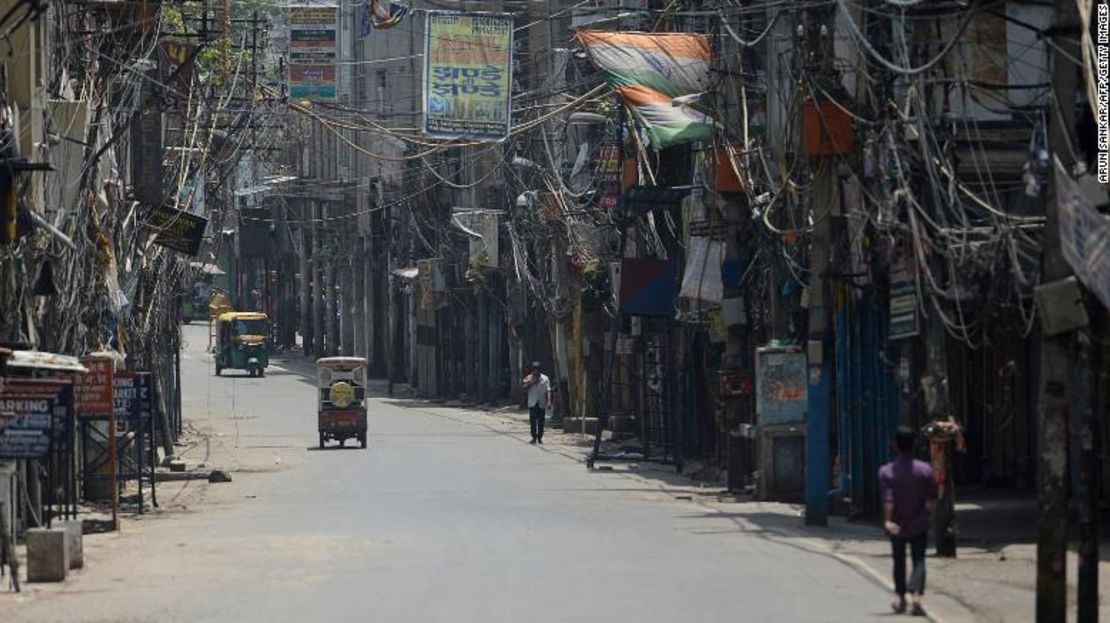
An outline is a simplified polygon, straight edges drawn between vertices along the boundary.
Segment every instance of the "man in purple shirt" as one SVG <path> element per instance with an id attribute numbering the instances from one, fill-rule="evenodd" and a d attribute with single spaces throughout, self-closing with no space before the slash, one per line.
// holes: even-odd
<path id="1" fill-rule="evenodd" d="M 936 500 L 937 488 L 932 467 L 927 463 L 914 458 L 916 435 L 915 430 L 907 426 L 899 426 L 896 431 L 894 441 L 897 457 L 880 468 L 879 475 L 883 503 L 884 527 L 890 537 L 892 545 L 894 584 L 898 599 L 891 605 L 897 613 L 905 612 L 907 606 L 906 593 L 908 588 L 911 595 L 913 615 L 924 616 L 922 601 L 925 584 L 925 553 L 931 514 Z M 910 545 L 913 571 L 907 588 L 905 556 L 907 543 Z"/>

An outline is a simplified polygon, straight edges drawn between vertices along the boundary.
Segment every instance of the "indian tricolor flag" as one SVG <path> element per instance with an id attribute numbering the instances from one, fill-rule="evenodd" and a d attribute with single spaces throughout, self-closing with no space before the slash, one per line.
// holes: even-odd
<path id="1" fill-rule="evenodd" d="M 709 67 L 712 55 L 708 36 L 700 34 L 585 31 L 578 34 L 578 38 L 595 64 L 605 72 L 608 82 L 615 87 L 639 124 L 643 127 L 653 148 L 659 149 L 712 136 L 714 124 L 710 117 L 684 104 L 675 105 L 674 98 L 706 91 L 708 86 Z"/>

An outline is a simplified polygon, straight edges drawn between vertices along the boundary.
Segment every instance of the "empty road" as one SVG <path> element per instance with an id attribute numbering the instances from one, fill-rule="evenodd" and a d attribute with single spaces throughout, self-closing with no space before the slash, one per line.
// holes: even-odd
<path id="1" fill-rule="evenodd" d="M 126 523 L 121 534 L 87 538 L 87 568 L 59 586 L 31 588 L 22 599 L 0 596 L 0 619 L 5 621 L 126 622 L 264 622 L 347 621 L 452 623 L 623 621 L 635 622 L 840 621 L 871 620 L 884 616 L 890 597 L 880 588 L 838 561 L 761 538 L 706 507 L 660 492 L 659 484 L 616 472 L 592 473 L 551 446 L 537 447 L 482 421 L 490 416 L 385 398 L 372 399 L 370 449 L 316 450 L 314 383 L 304 362 L 280 363 L 263 379 L 215 377 L 200 326 L 185 328 L 190 343 L 182 365 L 188 414 L 200 428 L 217 431 L 208 461 L 234 470 L 231 484 L 191 484 L 183 493 L 164 488 L 163 513 Z M 193 464 L 204 459 L 205 447 L 197 447 L 188 457 Z"/>

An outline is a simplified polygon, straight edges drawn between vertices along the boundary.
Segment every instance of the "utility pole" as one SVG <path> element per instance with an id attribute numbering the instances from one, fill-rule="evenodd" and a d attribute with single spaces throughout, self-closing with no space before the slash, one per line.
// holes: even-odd
<path id="1" fill-rule="evenodd" d="M 318 201 L 310 200 L 313 206 L 312 233 L 312 277 L 313 281 L 312 290 L 312 336 L 313 354 L 318 357 L 324 356 L 323 344 L 325 340 L 323 321 L 324 314 L 322 309 L 324 298 L 323 272 L 325 264 L 325 246 L 322 239 L 321 228 L 318 222 L 318 217 L 322 215 L 322 209 Z"/>
<path id="2" fill-rule="evenodd" d="M 1074 339 L 1071 332 L 1058 335 L 1042 334 L 1039 407 L 1038 524 L 1036 601 L 1036 620 L 1040 623 L 1066 622 L 1067 602 L 1066 571 L 1067 527 L 1067 495 L 1065 484 L 1068 456 L 1069 378 L 1074 366 Z M 1075 49 L 1068 41 L 1076 22 L 1076 6 L 1073 0 L 1056 0 L 1056 14 L 1052 34 L 1053 44 L 1052 98 L 1050 103 L 1048 135 L 1049 151 L 1066 163 L 1071 163 L 1069 143 L 1074 123 L 1076 80 L 1076 69 L 1060 49 Z M 1058 231 L 1059 225 L 1056 202 L 1055 170 L 1049 176 L 1045 210 L 1046 216 L 1043 257 L 1042 283 L 1049 284 L 1066 279 L 1071 273 L 1062 253 Z M 1042 310 L 1042 332 L 1045 323 Z"/>
<path id="3" fill-rule="evenodd" d="M 832 271 L 832 216 L 837 199 L 837 176 L 834 155 L 823 153 L 809 153 L 804 117 L 805 106 L 801 106 L 798 126 L 803 130 L 796 157 L 810 157 L 813 174 L 810 210 L 814 224 L 810 236 L 810 278 L 807 287 L 808 306 L 807 367 L 806 463 L 804 492 L 806 525 L 827 526 L 829 508 L 828 499 L 831 477 L 831 461 L 829 447 L 829 424 L 831 407 L 832 355 L 830 328 L 830 275 Z M 804 38 L 797 41 L 803 60 L 817 80 L 833 80 L 835 70 L 831 64 L 835 9 L 823 9 L 808 15 L 806 21 L 811 23 Z M 807 105 L 820 106 L 818 101 L 809 101 Z"/>
<path id="4" fill-rule="evenodd" d="M 300 325 L 303 352 L 307 356 L 313 352 L 313 344 L 314 336 L 312 318 L 312 264 L 310 260 L 310 253 L 315 253 L 313 248 L 314 242 L 311 236 L 311 204 L 308 200 L 300 199 L 297 212 L 300 216 L 301 220 L 299 227 L 301 246 L 299 261 L 300 265 Z"/>
<path id="5" fill-rule="evenodd" d="M 1078 359 L 1076 373 L 1075 398 L 1073 402 L 1072 423 L 1075 428 L 1072 439 L 1078 447 L 1078 481 L 1075 489 L 1078 497 L 1078 522 L 1077 623 L 1097 623 L 1099 616 L 1099 507 L 1100 479 L 1099 467 L 1101 424 L 1101 409 L 1099 385 L 1100 348 L 1089 335 L 1080 334 L 1079 339 Z M 1088 316 L 1091 320 L 1089 333 L 1097 338 L 1104 335 L 1101 302 L 1089 295 Z"/>
<path id="6" fill-rule="evenodd" d="M 814 225 L 811 233 L 810 280 L 807 288 L 809 307 L 807 349 L 808 375 L 806 434 L 805 521 L 807 525 L 827 526 L 829 509 L 828 498 L 831 476 L 831 461 L 829 447 L 829 424 L 831 408 L 832 364 L 833 351 L 830 330 L 830 274 L 834 271 L 831 260 L 832 244 L 832 216 L 837 200 L 837 176 L 834 155 L 823 154 L 811 161 L 814 173 L 810 208 Z M 806 55 L 805 61 L 813 70 L 818 80 L 831 79 L 835 74 L 831 63 L 834 22 L 830 11 L 825 11 L 816 19 L 808 38 L 809 42 L 801 52 Z M 798 158 L 807 150 L 807 141 L 802 139 Z M 810 105 L 819 107 L 819 102 L 811 101 Z"/>

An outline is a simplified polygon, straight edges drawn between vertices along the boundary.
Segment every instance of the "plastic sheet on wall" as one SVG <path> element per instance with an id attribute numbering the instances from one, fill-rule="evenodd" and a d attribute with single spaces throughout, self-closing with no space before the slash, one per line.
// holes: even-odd
<path id="1" fill-rule="evenodd" d="M 685 270 L 679 296 L 685 298 L 713 304 L 720 304 L 723 298 L 723 287 L 721 267 L 725 252 L 725 246 L 723 242 L 701 237 L 690 237 Z"/>

